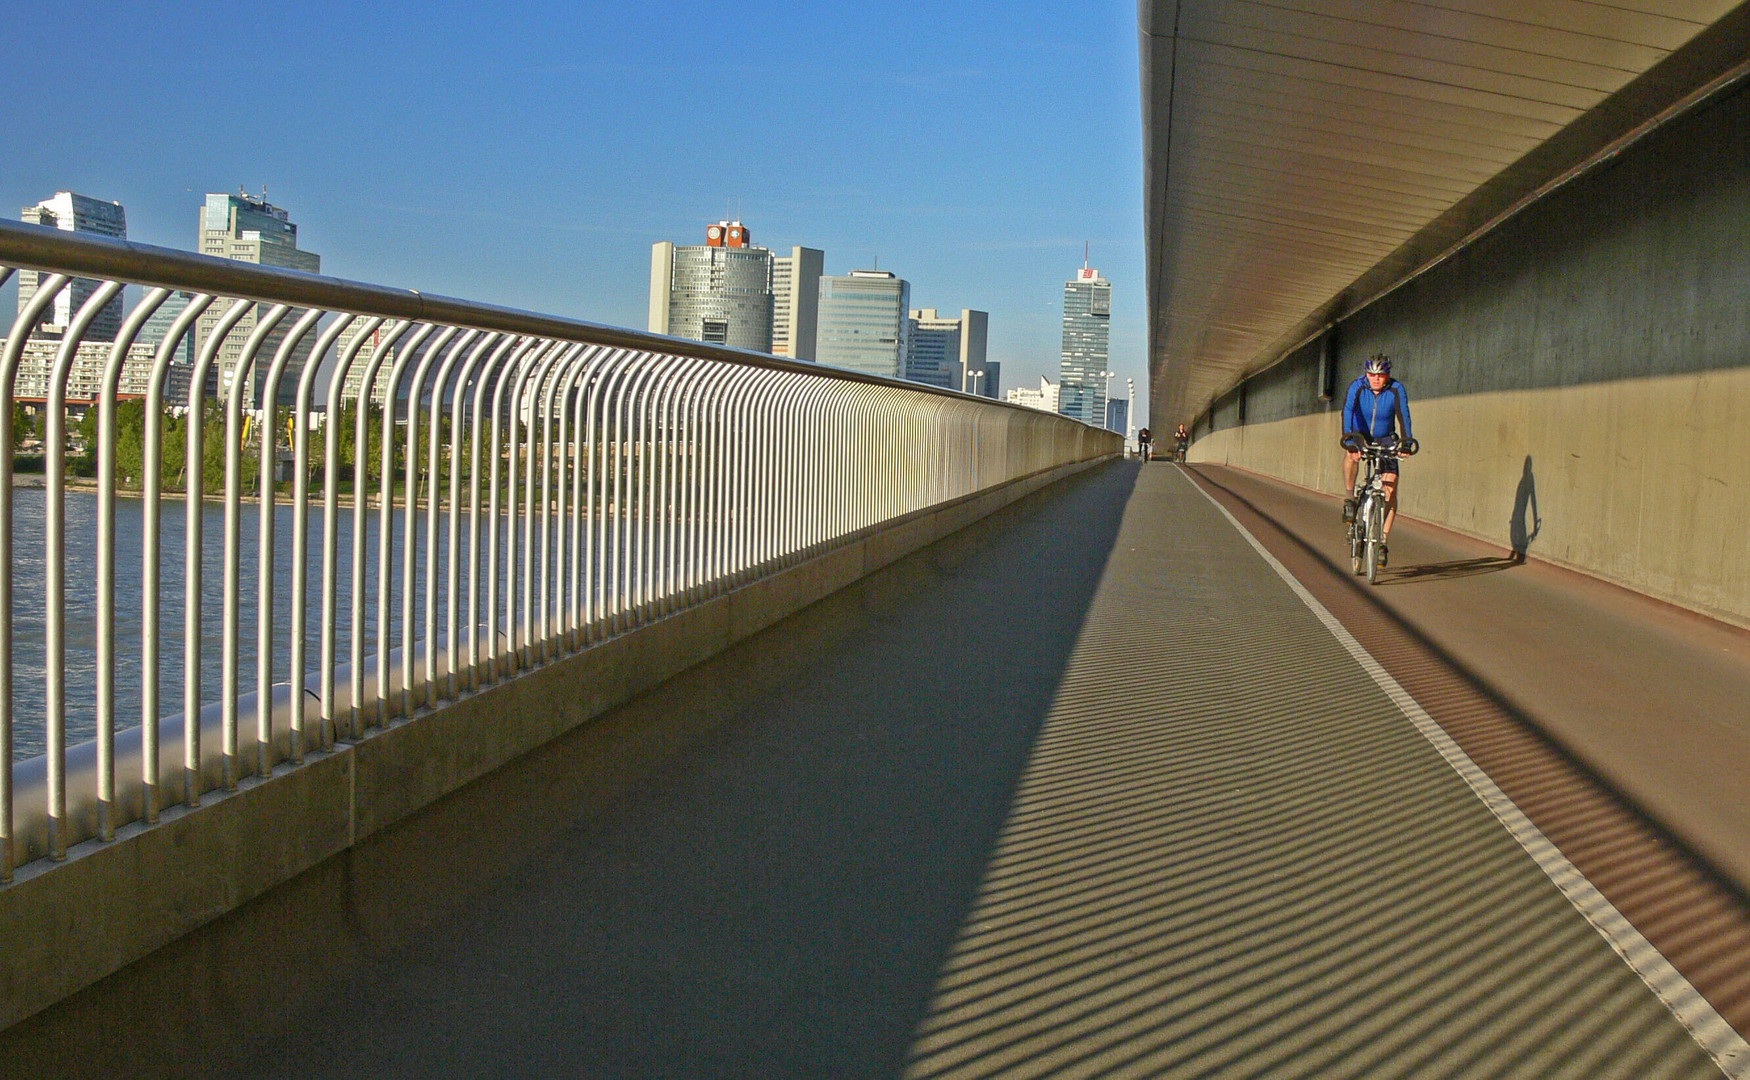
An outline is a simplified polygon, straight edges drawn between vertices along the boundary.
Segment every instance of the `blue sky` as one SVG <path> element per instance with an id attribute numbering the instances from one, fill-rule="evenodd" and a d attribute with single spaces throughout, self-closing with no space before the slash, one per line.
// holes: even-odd
<path id="1" fill-rule="evenodd" d="M 991 358 L 1004 362 L 1004 387 L 1056 375 L 1062 284 L 1080 264 L 1083 241 L 1114 286 L 1113 368 L 1146 392 L 1138 43 L 1134 3 L 699 3 L 339 4 L 76 3 L 52 20 L 80 31 L 21 36 L 0 74 L 9 116 L 0 133 L 0 205 L 9 216 L 62 188 L 124 203 L 135 241 L 189 249 L 203 192 L 267 188 L 332 275 L 643 328 L 652 241 L 699 242 L 705 222 L 739 212 L 759 244 L 824 248 L 829 274 L 878 263 L 911 281 L 914 306 L 991 312 Z"/>

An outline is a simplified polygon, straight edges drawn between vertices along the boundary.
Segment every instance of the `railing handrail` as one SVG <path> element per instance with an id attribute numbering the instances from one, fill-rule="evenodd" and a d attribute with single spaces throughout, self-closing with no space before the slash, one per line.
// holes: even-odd
<path id="1" fill-rule="evenodd" d="M 28 223 L 0 220 L 0 264 L 26 270 L 122 280 L 129 284 L 227 296 L 290 306 L 565 340 L 638 351 L 654 352 L 788 372 L 804 372 L 1030 411 L 1026 406 L 927 384 L 890 378 L 833 366 L 569 318 L 252 263 Z"/>

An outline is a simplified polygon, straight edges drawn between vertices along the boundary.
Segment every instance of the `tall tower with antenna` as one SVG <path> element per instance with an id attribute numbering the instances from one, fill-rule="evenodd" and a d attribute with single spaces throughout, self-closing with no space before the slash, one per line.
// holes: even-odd
<path id="1" fill-rule="evenodd" d="M 1084 264 L 1064 287 L 1059 411 L 1098 428 L 1107 424 L 1107 392 L 1111 298 L 1111 283 L 1088 264 L 1089 246 L 1084 244 Z"/>

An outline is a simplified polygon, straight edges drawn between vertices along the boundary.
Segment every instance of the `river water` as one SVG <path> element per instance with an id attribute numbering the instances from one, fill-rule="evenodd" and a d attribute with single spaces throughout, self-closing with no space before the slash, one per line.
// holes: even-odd
<path id="1" fill-rule="evenodd" d="M 13 584 L 15 761 L 44 752 L 45 683 L 44 489 L 20 487 L 15 493 Z M 69 743 L 92 738 L 96 722 L 96 495 L 75 490 L 66 494 L 66 711 Z M 118 729 L 140 723 L 143 501 L 120 497 L 116 511 L 116 659 L 115 712 Z M 161 511 L 159 701 L 164 715 L 181 712 L 183 671 L 185 500 L 166 497 Z M 208 501 L 203 513 L 201 693 L 204 703 L 217 700 L 221 691 L 224 534 L 224 505 Z M 259 505 L 244 504 L 240 512 L 239 694 L 254 691 Z M 291 506 L 275 507 L 274 681 L 288 680 L 293 519 Z M 313 670 L 319 661 L 323 512 L 320 504 L 310 507 L 307 630 L 307 662 Z M 338 517 L 338 653 L 343 663 L 350 647 L 350 613 L 352 512 L 343 506 Z M 373 509 L 366 520 L 366 655 L 375 651 L 377 512 Z M 401 509 L 395 508 L 390 641 L 399 642 Z M 440 635 L 448 590 L 443 580 L 447 550 L 445 518 L 440 515 L 438 605 Z M 423 570 L 415 584 L 415 629 L 423 636 Z M 465 617 L 467 540 L 464 510 L 460 553 L 464 575 L 459 591 Z M 423 539 L 424 512 L 416 514 Z"/>

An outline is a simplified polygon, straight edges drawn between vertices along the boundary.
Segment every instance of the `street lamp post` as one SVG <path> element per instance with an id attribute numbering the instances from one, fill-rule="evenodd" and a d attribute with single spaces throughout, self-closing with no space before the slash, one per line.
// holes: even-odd
<path id="1" fill-rule="evenodd" d="M 1137 426 L 1135 420 L 1135 381 L 1132 377 L 1126 379 L 1127 390 L 1126 430 L 1125 434 L 1126 444 L 1133 443 Z"/>

